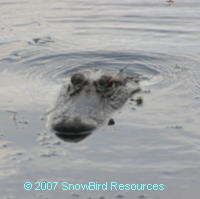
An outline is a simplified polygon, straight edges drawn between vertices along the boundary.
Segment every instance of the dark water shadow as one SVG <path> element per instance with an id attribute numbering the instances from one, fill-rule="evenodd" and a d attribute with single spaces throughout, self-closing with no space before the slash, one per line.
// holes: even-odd
<path id="1" fill-rule="evenodd" d="M 92 134 L 92 133 L 90 130 L 89 132 L 79 133 L 80 134 L 68 133 L 64 133 L 58 132 L 60 133 L 56 132 L 55 134 L 57 137 L 66 142 L 77 143 L 83 140 Z"/>

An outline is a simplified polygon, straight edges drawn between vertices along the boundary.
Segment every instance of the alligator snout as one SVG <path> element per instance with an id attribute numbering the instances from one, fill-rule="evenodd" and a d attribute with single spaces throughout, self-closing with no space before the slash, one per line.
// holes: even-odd
<path id="1" fill-rule="evenodd" d="M 71 118 L 65 119 L 56 123 L 53 126 L 52 124 L 52 129 L 58 134 L 68 134 L 78 135 L 82 134 L 87 133 L 94 130 L 96 128 L 96 124 L 92 121 L 84 121 L 83 119 L 76 117 L 75 118 Z"/>

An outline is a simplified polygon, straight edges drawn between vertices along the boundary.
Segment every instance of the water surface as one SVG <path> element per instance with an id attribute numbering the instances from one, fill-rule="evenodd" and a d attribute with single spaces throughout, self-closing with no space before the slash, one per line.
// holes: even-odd
<path id="1" fill-rule="evenodd" d="M 199 133 L 200 103 L 200 51 L 199 47 L 200 37 L 200 2 L 196 0 L 177 0 L 171 4 L 161 0 L 126 0 L 122 1 L 116 0 L 99 1 L 57 0 L 43 1 L 20 0 L 6 1 L 1 0 L 0 5 L 0 53 L 0 178 L 0 198 L 91 198 L 145 198 L 166 199 L 170 198 L 199 199 L 200 169 L 200 137 Z M 118 112 L 113 115 L 116 125 L 112 126 L 104 125 L 83 141 L 75 144 L 62 141 L 46 128 L 45 113 L 50 109 L 63 82 L 72 72 L 88 68 L 112 69 L 117 71 L 129 64 L 126 72 L 130 74 L 137 74 L 141 79 L 141 87 L 145 92 L 140 94 L 144 99 L 143 106 L 138 107 L 133 103 L 129 102 Z M 119 183 L 140 184 L 165 184 L 165 190 L 161 191 L 64 191 L 60 190 L 50 191 L 25 191 L 22 184 L 27 181 L 31 182 L 42 181 L 66 181 L 70 183 L 80 183 L 97 182 L 102 183 L 114 181 Z"/>

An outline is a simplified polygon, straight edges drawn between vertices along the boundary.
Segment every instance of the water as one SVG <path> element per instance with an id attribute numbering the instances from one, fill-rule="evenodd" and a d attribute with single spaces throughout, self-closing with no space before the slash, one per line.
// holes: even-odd
<path id="1" fill-rule="evenodd" d="M 98 1 L 87 0 L 83 1 L 45 0 L 5 1 L 1 0 L 0 5 L 1 20 L 0 27 L 0 117 L 0 198 L 85 198 L 146 198 L 165 199 L 172 198 L 195 199 L 199 198 L 200 170 L 200 137 L 199 133 L 200 103 L 200 52 L 199 48 L 200 28 L 200 3 L 196 0 L 177 0 L 173 3 L 168 3 L 163 0 L 128 0 L 120 1 L 116 0 Z M 59 139 L 45 127 L 45 114 L 52 105 L 63 81 L 71 72 L 87 68 L 106 68 L 118 70 L 126 65 L 130 65 L 125 72 L 132 74 L 138 74 L 142 80 L 141 87 L 145 92 L 140 94 L 144 99 L 144 106 L 138 107 L 128 102 L 119 113 L 114 114 L 116 125 L 112 126 L 104 125 L 90 136 L 77 144 L 64 142 Z M 58 189 L 51 191 L 25 191 L 22 184 L 27 181 L 32 182 L 41 181 L 79 183 L 97 182 L 101 183 L 110 182 L 116 182 L 126 184 L 165 184 L 165 190 L 158 191 L 62 191 L 60 183 Z"/>

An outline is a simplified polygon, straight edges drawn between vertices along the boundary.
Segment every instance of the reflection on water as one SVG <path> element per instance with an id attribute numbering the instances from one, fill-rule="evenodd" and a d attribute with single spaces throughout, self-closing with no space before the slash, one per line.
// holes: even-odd
<path id="1" fill-rule="evenodd" d="M 57 136 L 61 139 L 68 142 L 76 142 L 74 143 L 82 141 L 84 139 L 90 135 L 91 135 L 92 132 L 85 133 L 83 134 L 79 134 L 77 135 L 73 133 L 74 134 L 67 133 L 69 134 L 64 133 L 60 132 L 62 133 L 56 133 Z"/>

